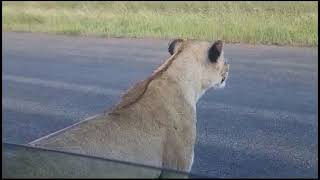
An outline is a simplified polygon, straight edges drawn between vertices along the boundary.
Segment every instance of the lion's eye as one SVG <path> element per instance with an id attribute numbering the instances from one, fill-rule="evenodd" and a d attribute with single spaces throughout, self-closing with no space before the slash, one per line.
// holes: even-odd
<path id="1" fill-rule="evenodd" d="M 221 83 L 223 83 L 225 79 L 225 76 L 224 76 L 221 81 Z"/>

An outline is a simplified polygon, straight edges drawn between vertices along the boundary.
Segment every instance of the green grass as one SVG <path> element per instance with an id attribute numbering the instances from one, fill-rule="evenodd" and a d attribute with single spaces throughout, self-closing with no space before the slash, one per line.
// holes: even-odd
<path id="1" fill-rule="evenodd" d="M 147 37 L 168 39 L 180 37 L 189 39 L 208 40 L 221 39 L 227 42 L 236 42 L 256 44 L 271 44 L 301 46 L 318 46 L 318 2 L 312 2 L 239 2 L 150 2 L 85 2 L 2 2 L 2 9 L 3 31 L 10 31 L 45 32 L 59 34 L 100 36 L 105 37 Z"/>

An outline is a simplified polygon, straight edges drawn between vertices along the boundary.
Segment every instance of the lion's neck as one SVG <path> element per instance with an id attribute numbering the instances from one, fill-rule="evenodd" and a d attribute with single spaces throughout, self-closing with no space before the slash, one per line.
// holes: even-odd
<path id="1" fill-rule="evenodd" d="M 196 113 L 196 103 L 203 93 L 201 89 L 201 70 L 199 66 L 195 60 L 194 62 L 194 57 L 184 57 L 184 54 L 180 54 L 179 59 L 175 59 L 169 58 L 162 66 L 157 69 L 153 75 L 145 80 L 138 83 L 133 86 L 122 98 L 119 104 L 115 106 L 111 112 L 117 114 L 120 110 L 125 110 L 129 107 L 137 103 L 142 99 L 148 99 L 147 101 L 153 101 L 158 98 L 161 101 L 156 101 L 163 105 L 163 109 L 167 109 L 167 111 L 176 111 L 180 113 L 190 114 L 187 112 L 191 112 L 195 117 Z"/>
<path id="2" fill-rule="evenodd" d="M 183 101 L 188 104 L 192 107 L 195 113 L 196 113 L 196 106 L 197 102 L 203 94 L 202 90 L 201 89 L 201 84 L 199 74 L 199 70 L 200 70 L 197 66 L 197 64 L 191 64 L 189 63 L 193 61 L 189 61 L 186 59 L 179 59 L 172 63 L 172 64 L 168 69 L 162 76 L 161 79 L 163 82 L 164 90 L 167 89 L 171 89 L 172 91 L 176 91 L 175 94 L 180 94 L 178 95 L 182 96 L 181 101 Z"/>

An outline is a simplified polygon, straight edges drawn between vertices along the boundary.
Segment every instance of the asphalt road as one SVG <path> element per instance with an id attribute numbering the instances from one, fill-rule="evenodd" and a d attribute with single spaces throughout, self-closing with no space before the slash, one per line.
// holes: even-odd
<path id="1" fill-rule="evenodd" d="M 318 124 L 317 119 L 318 59 L 318 52 L 316 48 L 297 48 L 269 46 L 232 45 L 226 44 L 225 49 L 225 56 L 230 59 L 230 75 L 225 90 L 211 90 L 205 94 L 198 104 L 197 143 L 195 150 L 195 158 L 192 172 L 213 177 L 318 177 L 318 171 Z M 3 108 L 3 141 L 15 143 L 26 143 L 72 124 L 104 110 L 116 103 L 122 93 L 135 82 L 146 77 L 169 56 L 167 50 L 168 40 L 71 37 L 39 34 L 3 32 L 2 104 Z"/>

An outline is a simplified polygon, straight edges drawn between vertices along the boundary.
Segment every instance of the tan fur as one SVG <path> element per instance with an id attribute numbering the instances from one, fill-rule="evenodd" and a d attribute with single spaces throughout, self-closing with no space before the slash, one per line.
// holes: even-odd
<path id="1" fill-rule="evenodd" d="M 93 119 L 81 122 L 57 133 L 51 135 L 34 141 L 28 144 L 35 146 L 39 146 L 59 150 L 98 156 L 125 161 L 189 172 L 192 165 L 196 135 L 196 104 L 198 100 L 206 90 L 213 86 L 220 84 L 222 77 L 228 75 L 228 65 L 224 64 L 223 54 L 215 64 L 208 61 L 208 49 L 212 43 L 205 42 L 183 41 L 175 53 L 149 77 L 145 80 L 138 83 L 134 86 L 124 95 L 119 103 L 107 113 L 99 115 Z"/>
<path id="2" fill-rule="evenodd" d="M 131 88 L 128 91 L 122 98 L 122 99 L 119 104 L 115 107 L 111 113 L 116 113 L 117 110 L 127 107 L 138 101 L 143 96 L 147 89 L 151 81 L 153 80 L 167 70 L 172 63 L 183 48 L 184 47 L 180 47 L 176 53 L 170 57 L 167 61 L 154 71 L 152 75 L 145 80 L 141 81 L 136 84 Z"/>

